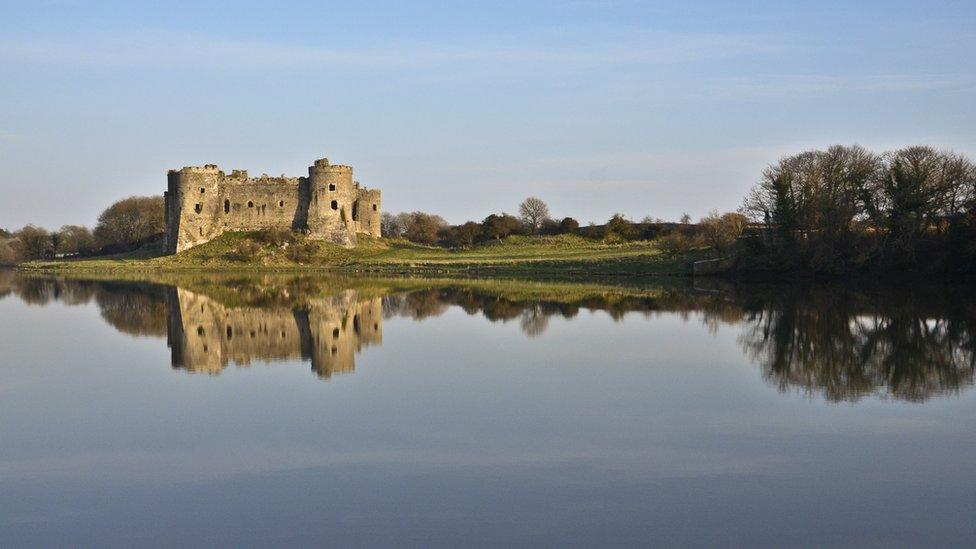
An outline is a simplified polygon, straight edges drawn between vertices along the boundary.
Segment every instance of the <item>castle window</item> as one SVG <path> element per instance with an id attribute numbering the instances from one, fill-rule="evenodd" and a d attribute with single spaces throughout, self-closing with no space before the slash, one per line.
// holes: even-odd
<path id="1" fill-rule="evenodd" d="M 225 214 L 230 212 L 230 202 L 229 200 L 225 200 L 224 203 L 224 210 Z"/>
<path id="2" fill-rule="evenodd" d="M 338 204 L 336 200 L 332 200 L 334 201 L 331 201 L 331 207 L 333 210 L 337 210 L 338 208 Z"/>
<path id="3" fill-rule="evenodd" d="M 200 213 L 202 212 L 202 204 L 200 203 L 196 203 L 194 208 L 195 212 L 199 214 Z"/>
<path id="4" fill-rule="evenodd" d="M 284 201 L 279 201 L 279 204 L 278 202 L 279 207 L 284 207 Z"/>
<path id="5" fill-rule="evenodd" d="M 226 336 L 229 341 L 233 338 L 233 330 L 231 326 L 227 326 L 226 329 Z"/>
<path id="6" fill-rule="evenodd" d="M 339 336 L 339 329 L 334 327 L 332 335 L 333 339 L 337 339 Z"/>
<path id="7" fill-rule="evenodd" d="M 254 205 L 253 201 L 248 201 L 247 203 L 247 207 L 249 208 L 253 208 L 254 206 Z"/>
<path id="8" fill-rule="evenodd" d="M 205 188 L 200 188 L 200 193 L 203 194 L 205 193 Z"/>
<path id="9" fill-rule="evenodd" d="M 373 204 L 372 206 L 372 210 L 375 211 L 377 211 L 378 207 L 377 208 L 377 204 Z"/>
<path id="10" fill-rule="evenodd" d="M 335 191 L 336 189 L 336 188 L 335 184 L 329 184 L 329 191 Z"/>

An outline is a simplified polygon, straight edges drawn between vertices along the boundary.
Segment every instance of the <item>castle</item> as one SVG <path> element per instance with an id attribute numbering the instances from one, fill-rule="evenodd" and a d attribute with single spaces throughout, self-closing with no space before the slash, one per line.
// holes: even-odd
<path id="1" fill-rule="evenodd" d="M 168 172 L 168 188 L 164 194 L 166 231 L 165 246 L 168 253 L 177 253 L 215 238 L 226 231 L 247 231 L 278 228 L 307 232 L 309 238 L 328 241 L 347 247 L 355 247 L 358 232 L 380 237 L 380 191 L 363 188 L 354 180 L 351 166 L 330 164 L 324 157 L 308 168 L 308 177 L 269 177 L 249 178 L 245 170 L 234 170 L 228 175 L 211 164 L 200 167 L 186 167 Z"/>

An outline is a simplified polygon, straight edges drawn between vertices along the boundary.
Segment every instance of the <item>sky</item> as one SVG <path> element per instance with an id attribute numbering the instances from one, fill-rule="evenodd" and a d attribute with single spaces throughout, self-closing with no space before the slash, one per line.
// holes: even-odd
<path id="1" fill-rule="evenodd" d="M 498 212 L 516 213 L 522 199 L 536 195 L 548 203 L 553 216 L 600 222 L 619 212 L 634 219 L 693 217 L 736 209 L 765 166 L 786 155 L 808 148 L 856 143 L 879 150 L 923 143 L 976 156 L 976 2 L 749 2 L 646 2 L 581 0 L 565 2 L 149 2 L 0 0 L 0 227 L 93 225 L 100 211 L 120 197 L 163 193 L 168 169 L 211 163 L 256 174 L 302 176 L 315 158 L 354 166 L 356 180 L 382 190 L 384 211 L 429 211 L 456 223 Z"/>

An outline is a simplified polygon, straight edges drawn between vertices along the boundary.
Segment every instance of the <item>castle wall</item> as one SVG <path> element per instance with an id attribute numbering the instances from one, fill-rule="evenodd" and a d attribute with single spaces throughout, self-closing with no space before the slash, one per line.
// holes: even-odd
<path id="1" fill-rule="evenodd" d="M 355 246 L 357 231 L 379 236 L 379 191 L 362 189 L 352 180 L 352 167 L 329 164 L 328 159 L 319 159 L 309 169 L 309 177 L 269 177 L 249 178 L 246 171 L 235 170 L 228 176 L 214 165 L 170 170 L 165 196 L 166 212 L 166 248 L 171 253 L 176 253 L 211 240 L 226 231 L 246 231 L 276 228 L 307 231 L 310 238 L 330 241 L 348 247 Z"/>

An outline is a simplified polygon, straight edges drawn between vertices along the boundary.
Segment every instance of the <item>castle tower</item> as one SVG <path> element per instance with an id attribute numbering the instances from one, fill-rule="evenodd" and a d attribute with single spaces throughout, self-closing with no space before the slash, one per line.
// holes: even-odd
<path id="1" fill-rule="evenodd" d="M 176 253 L 210 240 L 221 234 L 222 228 L 218 222 L 221 207 L 220 186 L 225 174 L 214 165 L 207 165 L 203 167 L 185 167 L 180 170 L 169 170 L 168 175 L 168 188 L 164 195 L 166 223 L 165 247 L 169 253 Z"/>
<path id="2" fill-rule="evenodd" d="M 381 205 L 380 201 L 381 195 L 379 190 L 362 188 L 357 187 L 357 200 L 354 209 L 354 217 L 357 222 L 357 230 L 361 233 L 366 233 L 378 239 L 381 235 Z"/>
<path id="3" fill-rule="evenodd" d="M 310 195 L 307 222 L 310 237 L 324 239 L 346 247 L 353 247 L 356 243 L 356 225 L 353 215 L 354 204 L 357 198 L 357 191 L 352 179 L 352 167 L 342 165 L 330 165 L 328 159 L 323 158 L 315 161 L 309 168 L 309 189 Z"/>

